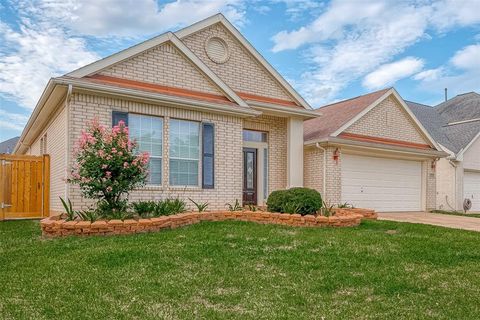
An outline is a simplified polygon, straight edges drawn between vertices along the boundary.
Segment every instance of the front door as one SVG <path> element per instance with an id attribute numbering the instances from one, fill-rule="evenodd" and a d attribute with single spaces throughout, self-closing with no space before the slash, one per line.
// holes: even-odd
<path id="1" fill-rule="evenodd" d="M 257 205 L 257 149 L 251 148 L 244 148 L 243 151 L 244 164 L 243 165 L 244 170 L 243 179 L 243 204 L 246 205 L 250 204 Z"/>

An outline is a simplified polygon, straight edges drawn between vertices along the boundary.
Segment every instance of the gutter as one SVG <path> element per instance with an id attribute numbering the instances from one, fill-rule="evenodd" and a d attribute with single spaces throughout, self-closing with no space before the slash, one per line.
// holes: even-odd
<path id="1" fill-rule="evenodd" d="M 315 145 L 315 147 L 323 151 L 323 158 L 324 156 L 323 163 L 323 184 L 322 189 L 323 193 L 322 196 L 325 197 L 326 197 L 326 162 L 327 158 L 326 149 L 319 145 L 321 144 L 317 142 Z"/>
<path id="2" fill-rule="evenodd" d="M 327 137 L 327 138 L 305 141 L 304 146 L 310 146 L 315 145 L 318 143 L 324 145 L 346 146 L 359 147 L 370 149 L 374 149 L 384 151 L 389 151 L 405 153 L 409 154 L 439 157 L 445 157 L 449 155 L 444 151 L 432 150 L 426 150 L 395 146 L 393 146 L 382 144 L 367 142 L 354 141 L 352 140 L 335 137 Z"/>

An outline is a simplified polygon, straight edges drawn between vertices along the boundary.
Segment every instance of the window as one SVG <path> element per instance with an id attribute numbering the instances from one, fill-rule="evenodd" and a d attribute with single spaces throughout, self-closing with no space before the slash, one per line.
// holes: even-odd
<path id="1" fill-rule="evenodd" d="M 265 132 L 249 130 L 243 130 L 243 141 L 258 142 L 267 142 L 267 133 Z"/>
<path id="2" fill-rule="evenodd" d="M 199 146 L 200 126 L 198 122 L 172 119 L 170 121 L 169 150 L 170 154 L 169 171 L 170 185 L 177 186 L 198 186 L 199 182 L 199 164 L 200 150 Z"/>
<path id="3" fill-rule="evenodd" d="M 138 145 L 138 150 L 141 152 L 147 152 L 150 154 L 148 184 L 157 185 L 162 185 L 162 161 L 163 139 L 163 119 L 159 117 L 131 114 L 128 115 L 129 130 L 131 139 L 135 139 Z"/>

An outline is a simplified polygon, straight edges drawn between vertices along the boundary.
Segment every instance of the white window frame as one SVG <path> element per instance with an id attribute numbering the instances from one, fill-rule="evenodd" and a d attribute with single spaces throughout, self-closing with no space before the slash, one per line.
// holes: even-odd
<path id="1" fill-rule="evenodd" d="M 169 150 L 169 158 L 168 156 L 169 166 L 168 174 L 169 180 L 169 186 L 175 188 L 201 188 L 202 174 L 201 168 L 202 146 L 201 147 L 202 139 L 202 125 L 201 127 L 202 122 L 200 121 L 191 120 L 178 118 L 169 118 L 169 125 L 168 132 L 169 142 L 168 146 Z M 172 141 L 171 128 L 172 121 L 188 122 L 192 123 L 196 123 L 198 126 L 198 158 L 196 159 L 188 158 L 172 157 L 170 149 L 172 145 Z M 198 165 L 197 166 L 197 181 L 196 185 L 184 185 L 172 184 L 171 173 L 171 167 L 170 163 L 171 159 L 178 160 L 197 161 Z"/>
<path id="2" fill-rule="evenodd" d="M 147 186 L 163 186 L 164 178 L 163 180 L 164 172 L 164 160 L 163 162 L 164 155 L 164 135 L 165 121 L 164 117 L 152 115 L 133 113 L 128 113 L 128 127 L 131 129 L 132 120 L 131 117 L 141 117 L 156 118 L 160 119 L 162 124 L 160 141 L 161 141 L 161 149 L 160 156 L 152 156 L 151 152 L 149 152 L 149 155 L 150 159 L 160 159 L 160 169 L 161 167 L 160 183 L 151 183 L 150 180 L 150 176 L 148 176 L 148 180 L 146 183 Z M 138 138 L 139 137 L 131 137 L 136 140 L 137 144 L 139 143 Z M 131 130 L 130 130 L 130 134 L 131 134 Z M 150 162 L 149 165 L 150 167 Z"/>

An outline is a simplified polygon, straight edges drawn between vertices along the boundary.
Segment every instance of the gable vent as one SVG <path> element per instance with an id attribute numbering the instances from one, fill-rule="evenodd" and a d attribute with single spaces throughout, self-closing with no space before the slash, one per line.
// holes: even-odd
<path id="1" fill-rule="evenodd" d="M 222 39 L 218 37 L 212 37 L 206 40 L 205 48 L 207 55 L 213 62 L 221 64 L 221 63 L 225 63 L 229 58 L 229 49 L 227 43 Z"/>

